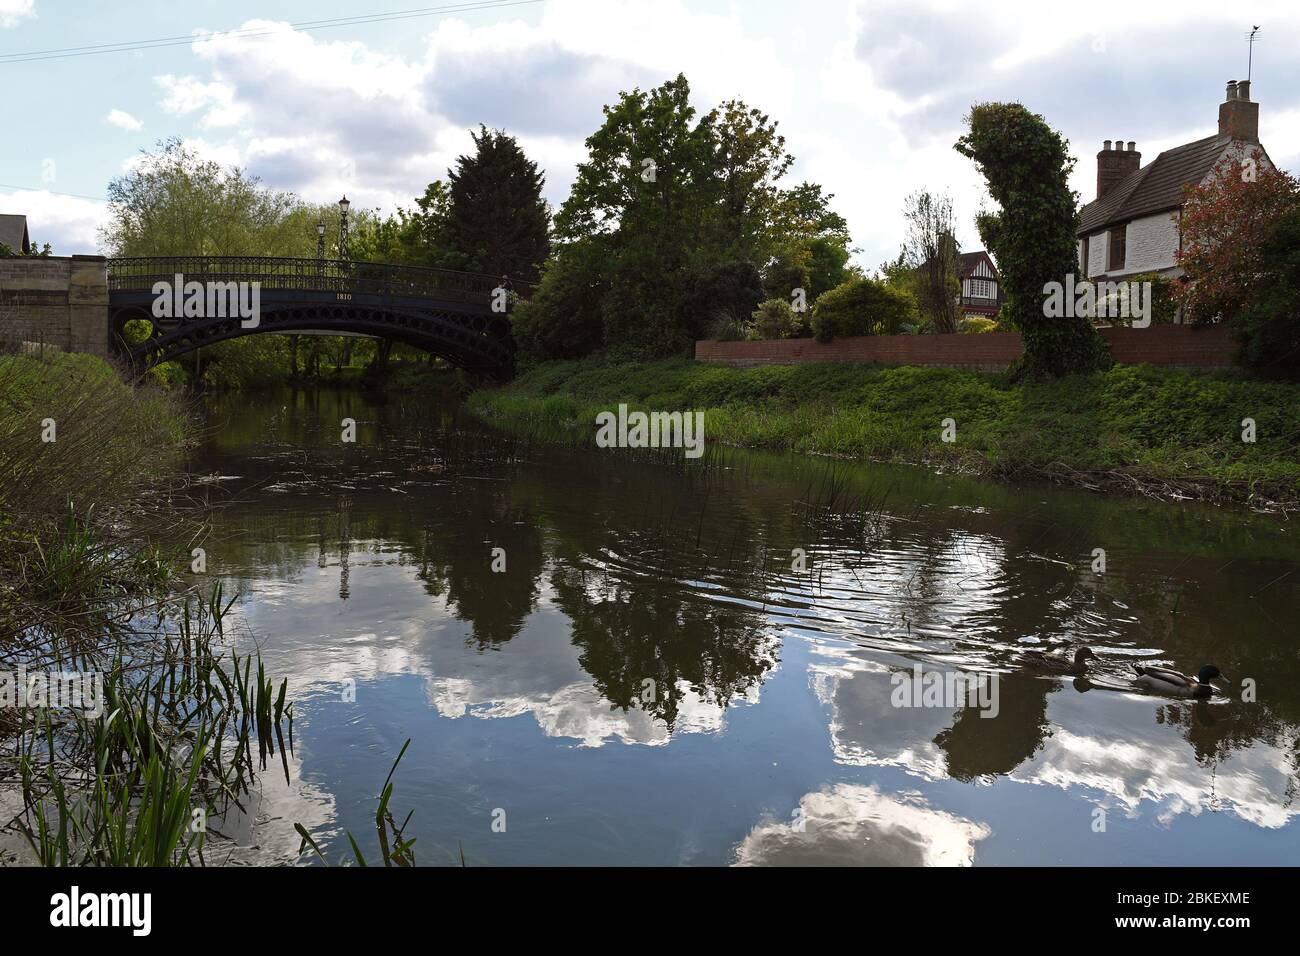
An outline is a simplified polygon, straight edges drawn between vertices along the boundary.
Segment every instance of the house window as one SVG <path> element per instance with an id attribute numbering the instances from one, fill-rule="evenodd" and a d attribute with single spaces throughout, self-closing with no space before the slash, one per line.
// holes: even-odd
<path id="1" fill-rule="evenodd" d="M 1089 271 L 1089 237 L 1085 236 L 1082 241 L 1081 246 L 1081 252 L 1080 271 L 1083 278 L 1087 278 Z"/>
<path id="2" fill-rule="evenodd" d="M 1118 226 L 1109 231 L 1109 240 L 1108 271 L 1120 270 L 1124 269 L 1126 258 L 1126 226 Z"/>
<path id="3" fill-rule="evenodd" d="M 996 299 L 995 285 L 992 281 L 984 279 L 973 279 L 968 281 L 970 282 L 970 297 Z"/>

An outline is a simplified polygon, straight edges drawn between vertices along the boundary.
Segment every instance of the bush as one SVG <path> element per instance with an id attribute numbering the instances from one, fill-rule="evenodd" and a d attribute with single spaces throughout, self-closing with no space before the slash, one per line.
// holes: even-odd
<path id="1" fill-rule="evenodd" d="M 796 313 L 788 300 L 782 298 L 773 298 L 762 302 L 752 316 L 754 330 L 760 339 L 775 339 L 805 337 L 811 332 L 806 313 Z"/>
<path id="2" fill-rule="evenodd" d="M 958 324 L 958 333 L 978 334 L 996 331 L 998 323 L 994 319 L 976 316 L 972 316 L 964 319 Z"/>
<path id="3" fill-rule="evenodd" d="M 1173 324 L 1179 305 L 1176 297 L 1178 284 L 1175 280 L 1154 272 L 1147 272 L 1124 278 L 1123 283 L 1150 283 L 1150 317 L 1152 325 L 1168 325 Z M 1107 316 L 1117 316 L 1120 311 L 1119 304 L 1114 302 L 1116 296 L 1109 296 L 1106 308 Z M 1132 317 L 1118 317 L 1102 320 L 1115 325 L 1132 325 Z M 1103 306 L 1099 300 L 1098 312 Z"/>
<path id="4" fill-rule="evenodd" d="M 916 324 L 918 315 L 915 297 L 880 280 L 858 277 L 854 277 L 820 296 L 813 309 L 812 324 L 817 341 L 828 342 L 837 337 L 882 334 L 898 334 L 904 324 Z"/>

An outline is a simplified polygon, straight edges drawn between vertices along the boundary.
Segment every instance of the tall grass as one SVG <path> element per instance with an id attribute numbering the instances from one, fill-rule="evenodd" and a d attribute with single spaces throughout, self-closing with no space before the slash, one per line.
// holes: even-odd
<path id="1" fill-rule="evenodd" d="M 243 798 L 277 753 L 286 778 L 293 737 L 287 681 L 275 687 L 258 657 L 243 657 L 224 648 L 224 621 L 232 605 L 218 586 L 200 595 L 171 570 L 188 564 L 190 543 L 201 530 L 186 508 L 183 461 L 189 434 L 186 410 L 172 397 L 152 389 L 130 387 L 109 365 L 93 357 L 52 352 L 47 357 L 0 353 L 0 670 L 99 675 L 103 715 L 42 708 L 5 709 L 0 727 L 0 779 L 20 788 L 22 805 L 7 827 L 24 835 L 36 862 L 48 865 L 152 866 L 202 864 L 213 841 L 225 842 L 214 824 Z"/>

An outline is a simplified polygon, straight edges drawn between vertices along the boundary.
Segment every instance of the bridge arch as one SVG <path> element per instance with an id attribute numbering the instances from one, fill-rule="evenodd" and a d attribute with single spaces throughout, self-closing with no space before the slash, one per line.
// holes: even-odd
<path id="1" fill-rule="evenodd" d="M 307 332 L 355 333 L 386 338 L 424 349 L 462 368 L 505 377 L 514 371 L 514 344 L 507 314 L 492 309 L 509 281 L 479 274 L 372 263 L 269 257 L 163 257 L 108 260 L 110 341 L 141 371 L 207 345 L 251 334 Z M 178 283 L 256 283 L 261 301 L 255 324 L 227 314 L 155 318 L 153 306 L 159 294 L 154 288 L 170 290 Z M 133 345 L 125 334 L 127 323 L 137 319 L 147 322 L 152 330 L 145 341 Z"/>

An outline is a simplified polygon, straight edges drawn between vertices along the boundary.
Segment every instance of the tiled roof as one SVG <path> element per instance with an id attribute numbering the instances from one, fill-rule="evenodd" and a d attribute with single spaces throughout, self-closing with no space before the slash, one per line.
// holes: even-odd
<path id="1" fill-rule="evenodd" d="M 959 253 L 959 276 L 963 278 L 969 277 L 979 262 L 987 258 L 995 276 L 998 275 L 996 268 L 986 251 L 981 249 L 973 252 Z"/>
<path id="2" fill-rule="evenodd" d="M 1106 196 L 1083 207 L 1077 235 L 1081 236 L 1095 232 L 1110 225 L 1182 206 L 1184 185 L 1200 183 L 1213 168 L 1223 152 L 1231 143 L 1230 138 L 1214 135 L 1160 153 L 1153 162 L 1132 173 L 1114 187 Z"/>

